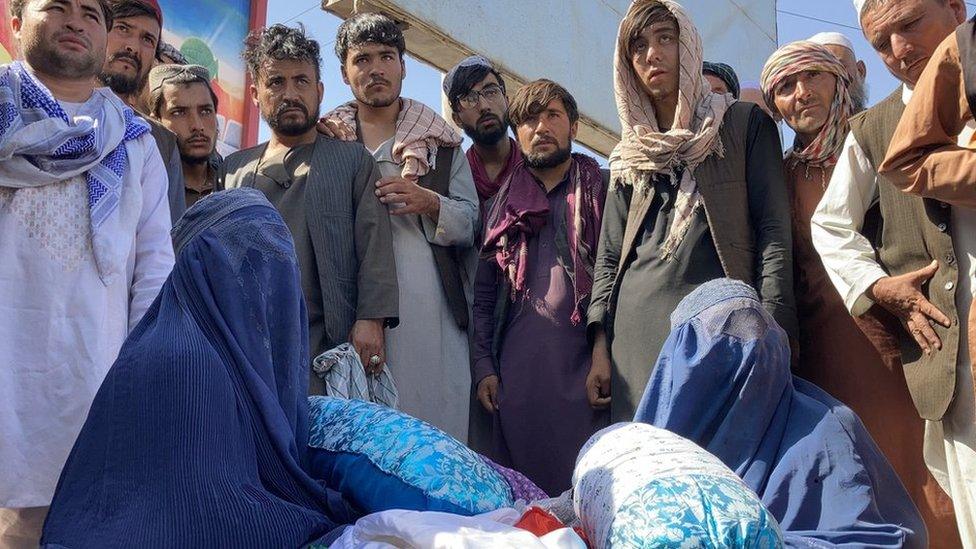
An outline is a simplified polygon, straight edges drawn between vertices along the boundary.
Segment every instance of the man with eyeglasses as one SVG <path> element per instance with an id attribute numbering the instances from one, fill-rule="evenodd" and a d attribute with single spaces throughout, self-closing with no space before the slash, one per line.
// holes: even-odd
<path id="1" fill-rule="evenodd" d="M 189 207 L 202 198 L 221 188 L 218 178 L 222 157 L 216 152 L 217 132 L 217 97 L 210 84 L 211 80 L 209 71 L 204 67 L 197 65 L 161 64 L 150 70 L 148 109 L 151 117 L 176 135 L 184 179 L 185 204 Z"/>
<path id="2" fill-rule="evenodd" d="M 509 121 L 508 114 L 509 103 L 504 82 L 500 74 L 486 58 L 475 55 L 465 59 L 449 71 L 443 82 L 443 90 L 450 103 L 453 120 L 473 142 L 466 155 L 473 174 L 483 217 L 488 207 L 487 203 L 497 192 L 523 157 L 514 139 L 508 136 Z"/>

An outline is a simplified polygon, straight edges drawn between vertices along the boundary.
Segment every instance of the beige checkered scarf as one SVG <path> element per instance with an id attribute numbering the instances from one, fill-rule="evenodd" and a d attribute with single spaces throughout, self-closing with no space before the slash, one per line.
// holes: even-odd
<path id="1" fill-rule="evenodd" d="M 396 123 L 396 130 L 392 152 L 394 161 L 402 167 L 401 175 L 406 179 L 414 180 L 427 174 L 433 166 L 436 157 L 438 146 L 457 147 L 462 141 L 460 135 L 439 115 L 433 110 L 420 102 L 406 98 L 400 98 L 401 104 Z M 325 115 L 325 118 L 339 118 L 353 129 L 357 129 L 357 103 L 353 101 L 338 107 Z"/>
<path id="2" fill-rule="evenodd" d="M 676 18 L 679 28 L 679 53 L 680 67 L 678 103 L 672 128 L 664 132 L 660 131 L 651 99 L 641 86 L 631 67 L 626 37 L 618 33 L 614 63 L 614 93 L 622 129 L 622 139 L 612 152 L 609 161 L 613 185 L 632 185 L 637 192 L 648 192 L 655 174 L 666 173 L 678 189 L 674 217 L 661 252 L 662 257 L 671 257 L 689 228 L 700 199 L 694 175 L 695 168 L 713 153 L 724 156 L 719 131 L 725 112 L 735 100 L 729 95 L 713 94 L 702 73 L 703 56 L 700 35 L 682 7 L 672 0 L 634 0 L 625 17 L 633 17 L 636 10 L 649 3 L 658 3 L 666 7 Z M 682 168 L 680 180 L 674 181 L 675 168 Z"/>

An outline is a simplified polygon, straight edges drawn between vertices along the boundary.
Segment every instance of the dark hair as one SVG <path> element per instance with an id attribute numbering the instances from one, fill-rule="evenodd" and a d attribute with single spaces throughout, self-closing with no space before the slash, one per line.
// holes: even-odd
<path id="1" fill-rule="evenodd" d="M 218 107 L 218 99 L 209 81 L 201 76 L 192 74 L 191 72 L 185 71 L 164 80 L 159 86 L 149 92 L 148 107 L 150 115 L 156 119 L 160 119 L 160 108 L 162 107 L 164 87 L 169 84 L 177 85 L 187 87 L 192 84 L 202 84 L 206 86 L 210 94 L 215 112 Z"/>
<path id="2" fill-rule="evenodd" d="M 162 27 L 157 14 L 153 9 L 141 0 L 112 0 L 111 5 L 112 20 L 115 21 L 122 19 L 137 17 L 148 17 L 160 23 L 160 32 L 156 41 L 156 53 L 158 53 L 162 42 Z"/>
<path id="3" fill-rule="evenodd" d="M 506 92 L 505 82 L 498 71 L 492 68 L 481 65 L 473 65 L 471 66 L 459 68 L 453 76 L 453 85 L 450 96 L 448 98 L 452 111 L 456 113 L 459 108 L 459 102 L 460 98 L 470 93 L 474 86 L 486 78 L 489 74 L 494 75 L 500 86 L 503 93 Z"/>
<path id="4" fill-rule="evenodd" d="M 111 30 L 113 23 L 113 9 L 111 0 L 97 0 L 102 10 L 103 16 L 105 20 L 106 29 Z M 31 0 L 10 0 L 9 7 L 10 13 L 12 17 L 22 18 L 24 8 L 29 4 Z"/>
<path id="5" fill-rule="evenodd" d="M 565 88 L 551 80 L 545 79 L 538 79 L 521 87 L 511 100 L 509 111 L 509 115 L 511 127 L 517 132 L 517 127 L 528 117 L 537 115 L 544 110 L 552 100 L 561 99 L 571 123 L 579 121 L 579 112 L 575 99 Z"/>
<path id="6" fill-rule="evenodd" d="M 316 72 L 316 79 L 320 78 L 320 48 L 318 42 L 308 37 L 302 24 L 294 28 L 281 24 L 276 24 L 272 26 L 251 32 L 245 40 L 245 50 L 241 53 L 251 77 L 257 80 L 261 69 L 266 62 L 284 60 L 305 61 L 313 64 Z"/>
<path id="7" fill-rule="evenodd" d="M 402 59 L 405 49 L 405 40 L 401 30 L 394 20 L 380 13 L 365 12 L 354 15 L 342 23 L 338 29 L 335 44 L 335 52 L 341 64 L 345 63 L 349 49 L 368 43 L 374 43 L 396 48 Z"/>
<path id="8" fill-rule="evenodd" d="M 665 5 L 655 0 L 651 0 L 643 2 L 634 2 L 621 24 L 619 36 L 619 52 L 629 58 L 633 44 L 640 36 L 644 29 L 653 24 L 664 22 L 671 22 L 678 28 L 677 19 Z"/>

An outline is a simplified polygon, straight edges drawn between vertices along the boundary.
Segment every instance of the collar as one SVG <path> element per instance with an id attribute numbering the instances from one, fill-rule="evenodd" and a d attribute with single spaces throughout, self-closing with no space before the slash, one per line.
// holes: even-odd
<path id="1" fill-rule="evenodd" d="M 907 106 L 913 94 L 913 88 L 908 86 L 907 84 L 902 84 L 902 99 L 903 103 Z"/>

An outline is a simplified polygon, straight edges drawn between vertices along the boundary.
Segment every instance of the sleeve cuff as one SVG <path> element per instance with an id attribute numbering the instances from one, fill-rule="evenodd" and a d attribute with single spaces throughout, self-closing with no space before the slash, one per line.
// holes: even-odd
<path id="1" fill-rule="evenodd" d="M 484 358 L 477 359 L 474 364 L 472 380 L 475 388 L 478 386 L 483 379 L 491 375 L 497 375 L 495 368 L 493 359 L 490 357 L 482 357 Z"/>
<path id="2" fill-rule="evenodd" d="M 880 269 L 878 271 L 862 277 L 851 289 L 849 293 L 849 297 L 845 304 L 848 308 L 851 315 L 857 317 L 866 313 L 874 303 L 866 294 L 867 291 L 876 281 L 889 275 Z"/>

